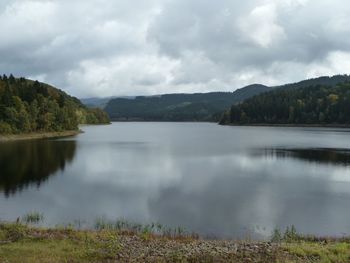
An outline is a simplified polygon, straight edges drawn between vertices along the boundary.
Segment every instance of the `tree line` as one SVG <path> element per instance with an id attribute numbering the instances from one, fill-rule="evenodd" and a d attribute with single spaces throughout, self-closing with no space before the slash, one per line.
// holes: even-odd
<path id="1" fill-rule="evenodd" d="M 279 89 L 258 95 L 248 99 L 237 105 L 233 105 L 229 110 L 224 113 L 219 124 L 350 124 L 350 83 L 346 82 L 334 86 L 320 85 L 316 85 L 300 88 L 289 88 Z"/>
<path id="2" fill-rule="evenodd" d="M 0 76 L 0 134 L 12 134 L 38 132 L 52 132 L 70 130 L 77 130 L 79 124 L 86 124 L 109 123 L 109 119 L 108 114 L 99 109 L 90 109 L 83 105 L 77 98 L 70 96 L 64 92 L 49 85 L 35 81 L 30 80 L 23 78 L 15 78 L 12 74 L 9 76 Z"/>

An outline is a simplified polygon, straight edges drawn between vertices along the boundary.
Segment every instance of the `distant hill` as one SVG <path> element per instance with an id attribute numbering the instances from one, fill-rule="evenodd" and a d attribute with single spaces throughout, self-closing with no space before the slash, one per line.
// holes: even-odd
<path id="1" fill-rule="evenodd" d="M 349 76 L 336 76 L 329 78 L 322 78 L 305 81 L 297 84 L 287 85 L 269 92 L 258 95 L 248 99 L 237 105 L 232 105 L 230 109 L 226 111 L 219 124 L 304 124 L 323 125 L 350 124 L 350 80 Z"/>
<path id="2" fill-rule="evenodd" d="M 280 88 L 291 89 L 296 88 L 300 88 L 318 85 L 323 85 L 332 86 L 336 85 L 340 83 L 349 82 L 350 80 L 350 75 L 337 75 L 333 76 L 324 76 L 316 78 L 309 79 L 294 83 L 272 87 L 276 89 Z"/>
<path id="3" fill-rule="evenodd" d="M 270 87 L 259 84 L 254 84 L 238 89 L 233 92 L 218 92 L 185 94 L 168 94 L 149 96 L 125 97 L 94 98 L 82 99 L 83 103 L 89 107 L 96 107 L 103 108 L 109 115 L 112 120 L 117 121 L 219 121 L 225 111 L 231 106 L 239 103 L 254 96 L 270 91 L 282 89 L 293 89 L 315 85 L 328 85 L 332 86 L 346 81 L 350 81 L 350 76 L 344 75 L 339 75 L 331 77 L 322 77 L 300 81 L 300 82 Z"/>
<path id="4" fill-rule="evenodd" d="M 264 85 L 258 84 L 252 84 L 236 90 L 236 91 L 233 92 L 235 99 L 236 102 L 239 102 L 244 100 L 250 97 L 260 94 L 260 93 L 269 91 L 273 89 L 273 87 L 269 87 Z"/>
<path id="5" fill-rule="evenodd" d="M 111 97 L 106 97 L 100 98 L 96 97 L 86 98 L 81 98 L 80 101 L 86 106 L 90 108 L 92 108 L 96 107 L 101 109 L 105 108 L 107 104 L 111 99 L 116 98 L 115 96 Z"/>
<path id="6" fill-rule="evenodd" d="M 232 105 L 252 96 L 271 90 L 272 88 L 263 85 L 255 84 L 232 92 L 215 92 L 205 93 L 183 94 L 168 94 L 152 96 L 140 96 L 133 98 L 115 98 L 109 101 L 105 109 L 112 120 L 121 121 L 202 121 L 218 121 L 225 109 Z"/>
<path id="7" fill-rule="evenodd" d="M 95 108 L 91 109 L 83 105 L 77 98 L 70 96 L 61 90 L 47 84 L 23 78 L 16 78 L 11 75 L 8 77 L 4 75 L 0 77 L 0 134 L 12 134 L 42 132 L 52 132 L 78 129 L 78 124 L 88 124 L 109 123 L 108 115 L 100 109 Z"/>

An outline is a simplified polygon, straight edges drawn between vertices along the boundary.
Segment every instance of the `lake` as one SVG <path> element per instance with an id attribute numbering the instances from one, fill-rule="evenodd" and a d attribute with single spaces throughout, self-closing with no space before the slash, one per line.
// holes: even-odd
<path id="1" fill-rule="evenodd" d="M 209 123 L 125 123 L 103 126 L 81 126 L 85 133 L 70 138 L 6 143 L 0 144 L 0 220 L 13 220 L 31 211 L 43 212 L 46 225 L 64 224 L 76 222 L 84 226 L 92 226 L 97 218 L 124 219 L 140 223 L 158 222 L 171 227 L 179 226 L 207 237 L 234 238 L 267 238 L 275 227 L 295 226 L 299 232 L 310 234 L 339 236 L 350 233 L 350 129 L 320 128 L 244 127 L 221 126 Z"/>

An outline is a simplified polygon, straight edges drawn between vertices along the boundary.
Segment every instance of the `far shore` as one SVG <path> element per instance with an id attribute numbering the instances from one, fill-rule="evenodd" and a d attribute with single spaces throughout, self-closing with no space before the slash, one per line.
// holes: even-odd
<path id="1" fill-rule="evenodd" d="M 171 122 L 178 123 L 215 123 L 213 124 L 218 123 L 217 121 L 213 121 L 207 120 L 208 121 L 202 120 L 165 120 L 150 120 L 138 119 L 134 118 L 136 119 L 111 119 L 112 124 L 114 122 L 126 123 L 129 122 L 137 122 L 141 123 L 143 122 L 148 123 L 152 122 L 167 123 L 173 123 Z"/>
<path id="2" fill-rule="evenodd" d="M 128 120 L 122 119 L 112 119 L 111 122 L 114 123 L 129 123 L 127 122 L 134 123 L 132 122 L 141 123 L 149 123 L 153 122 L 164 123 L 209 123 L 218 124 L 224 126 L 248 127 L 279 127 L 300 128 L 350 128 L 350 124 L 279 124 L 257 123 L 251 123 L 243 124 L 233 123 L 221 124 L 217 122 L 213 121 L 195 121 L 193 120 L 183 121 L 155 120 L 148 120 L 132 119 Z"/>
<path id="3" fill-rule="evenodd" d="M 0 142 L 16 141 L 29 140 L 41 139 L 54 138 L 60 138 L 74 136 L 79 134 L 83 132 L 80 130 L 68 130 L 70 131 L 53 132 L 49 132 L 21 134 L 1 135 L 0 136 Z"/>
<path id="4" fill-rule="evenodd" d="M 226 124 L 221 124 L 219 125 L 226 126 L 246 127 L 279 127 L 298 128 L 350 128 L 350 124 L 277 124 L 257 123 L 253 123 L 241 124 L 233 123 L 230 123 Z"/>

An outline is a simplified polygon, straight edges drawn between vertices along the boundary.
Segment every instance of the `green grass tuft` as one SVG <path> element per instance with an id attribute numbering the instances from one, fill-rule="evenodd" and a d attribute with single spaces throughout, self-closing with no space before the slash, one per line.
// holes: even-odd
<path id="1" fill-rule="evenodd" d="M 44 218 L 43 214 L 38 212 L 32 211 L 34 212 L 29 212 L 22 217 L 21 220 L 23 223 L 28 224 L 37 224 L 41 222 L 43 222 Z"/>

